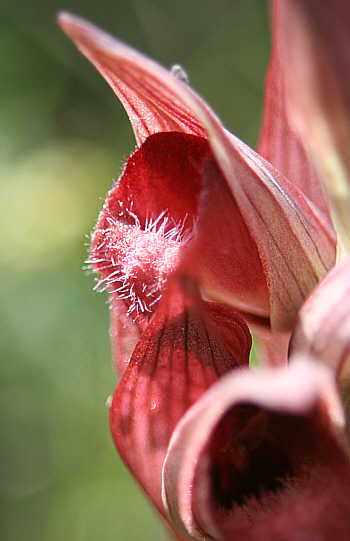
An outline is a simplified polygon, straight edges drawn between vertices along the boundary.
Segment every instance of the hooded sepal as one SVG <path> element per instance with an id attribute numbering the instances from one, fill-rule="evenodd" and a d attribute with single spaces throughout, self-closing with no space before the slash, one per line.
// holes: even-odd
<path id="1" fill-rule="evenodd" d="M 138 145 L 142 144 L 148 136 L 158 132 L 178 131 L 195 135 L 204 136 L 204 130 L 196 118 L 172 89 L 172 86 L 187 85 L 181 79 L 144 56 L 90 23 L 69 13 L 61 13 L 58 18 L 59 23 L 64 32 L 74 41 L 81 52 L 96 68 L 107 81 L 122 103 L 129 117 Z"/>
<path id="2" fill-rule="evenodd" d="M 304 298 L 335 262 L 335 238 L 321 215 L 306 198 L 269 164 L 236 138 L 227 133 L 219 120 L 204 101 L 184 82 L 156 64 L 88 23 L 68 14 L 61 14 L 59 21 L 64 31 L 74 40 L 78 47 L 97 67 L 115 90 L 127 109 L 139 143 L 156 132 L 178 131 L 207 138 L 217 166 L 248 229 L 261 261 L 257 273 L 264 269 L 264 274 L 256 277 L 253 284 L 265 282 L 270 294 L 271 327 L 276 330 L 289 330 L 294 322 L 297 310 Z M 217 287 L 214 298 L 224 302 L 233 296 L 231 291 L 222 283 L 220 300 Z M 204 283 L 203 288 L 210 298 L 210 283 Z M 249 259 L 252 243 L 248 243 L 245 259 Z M 261 299 L 257 296 L 257 311 L 261 311 Z M 251 274 L 250 268 L 246 268 L 246 272 Z"/>

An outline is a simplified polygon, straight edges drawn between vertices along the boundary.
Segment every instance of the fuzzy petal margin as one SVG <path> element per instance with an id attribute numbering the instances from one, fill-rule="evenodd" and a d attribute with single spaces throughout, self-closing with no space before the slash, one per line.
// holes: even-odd
<path id="1" fill-rule="evenodd" d="M 294 322 L 298 308 L 307 294 L 335 263 L 335 239 L 323 217 L 305 198 L 299 190 L 294 187 L 267 162 L 248 147 L 225 131 L 220 121 L 203 100 L 185 83 L 170 73 L 87 22 L 68 14 L 60 14 L 59 19 L 60 26 L 76 43 L 78 47 L 98 68 L 117 93 L 119 84 L 123 94 L 130 91 L 128 98 L 121 98 L 130 116 L 139 142 L 155 131 L 170 131 L 177 130 L 196 135 L 207 136 L 216 162 L 258 249 L 266 277 L 266 282 L 270 291 L 271 325 L 274 330 L 289 330 Z M 210 290 L 204 285 L 204 291 L 210 299 Z M 129 102 L 139 104 L 138 108 L 130 106 Z"/>
<path id="2" fill-rule="evenodd" d="M 275 17 L 275 26 L 279 27 L 278 47 L 284 74 L 287 110 L 290 122 L 299 135 L 327 189 L 335 226 L 345 247 L 350 251 L 350 85 L 350 3 L 346 0 L 335 0 L 331 2 L 327 0 L 276 0 Z"/>
<path id="3" fill-rule="evenodd" d="M 110 410 L 110 425 L 116 447 L 127 465 L 160 512 L 165 515 L 161 499 L 161 472 L 168 444 L 174 428 L 186 410 L 224 373 L 248 364 L 251 341 L 249 330 L 243 319 L 236 313 L 225 307 L 203 303 L 194 284 L 186 279 L 172 278 L 154 316 L 135 349 L 128 366 L 115 392 Z"/>
<path id="4" fill-rule="evenodd" d="M 332 373 L 328 368 L 306 360 L 298 360 L 288 368 L 259 372 L 244 371 L 230 374 L 220 379 L 182 418 L 172 437 L 163 470 L 163 499 L 171 519 L 181 532 L 186 532 L 198 540 L 257 541 L 263 539 L 274 541 L 291 541 L 297 539 L 307 539 L 347 541 L 349 537 L 350 519 L 350 466 L 343 447 L 344 416 Z"/>

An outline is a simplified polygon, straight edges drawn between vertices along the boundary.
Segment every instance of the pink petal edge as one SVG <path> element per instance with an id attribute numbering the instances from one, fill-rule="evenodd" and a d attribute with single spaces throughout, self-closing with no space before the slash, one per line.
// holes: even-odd
<path id="1" fill-rule="evenodd" d="M 186 86 L 186 84 L 155 62 L 144 56 L 92 24 L 83 19 L 62 11 L 58 16 L 58 21 L 63 31 L 73 40 L 80 51 L 96 68 L 109 84 L 122 103 L 130 119 L 138 145 L 142 144 L 149 135 L 159 132 L 177 131 L 200 136 L 206 135 L 203 128 L 191 111 L 173 88 L 177 86 Z"/>
<path id="2" fill-rule="evenodd" d="M 281 62 L 284 70 L 286 105 L 289 120 L 312 159 L 319 176 L 326 186 L 335 226 L 345 247 L 350 251 L 350 153 L 350 58 L 348 53 L 350 46 L 350 3 L 346 0 L 335 0 L 330 3 L 328 0 L 276 0 L 276 18 L 275 25 L 279 28 L 278 45 Z"/>
<path id="3" fill-rule="evenodd" d="M 215 523 L 203 500 L 204 509 L 202 515 L 197 502 L 194 507 L 194 482 L 201 455 L 217 425 L 231 409 L 240 404 L 253 404 L 264 410 L 297 417 L 306 415 L 317 406 L 324 418 L 324 422 L 336 444 L 342 451 L 344 443 L 344 429 L 345 421 L 341 403 L 331 371 L 327 368 L 300 358 L 287 368 L 258 372 L 244 371 L 230 374 L 222 378 L 191 408 L 187 412 L 176 427 L 170 442 L 163 470 L 163 487 L 162 491 L 164 504 L 172 521 L 181 532 L 186 532 L 197 540 L 228 539 L 234 541 L 242 539 L 253 540 L 264 538 L 273 541 L 283 537 L 274 537 L 273 530 L 265 530 L 267 517 L 261 516 L 261 523 L 265 525 L 259 530 L 259 523 L 249 522 L 242 528 L 239 522 L 227 537 L 223 533 L 219 524 Z M 292 539 L 286 530 L 284 539 Z M 256 537 L 251 532 L 261 531 Z"/>
<path id="4" fill-rule="evenodd" d="M 272 50 L 265 82 L 263 114 L 257 149 L 258 153 L 266 159 L 279 171 L 304 193 L 315 205 L 321 212 L 332 229 L 332 224 L 329 212 L 329 207 L 324 188 L 316 172 L 313 164 L 297 134 L 290 124 L 287 113 L 286 106 L 284 76 L 278 48 L 279 44 L 280 34 L 284 30 L 277 23 L 277 15 L 278 3 L 274 1 L 274 18 L 276 22 L 273 27 Z M 289 66 L 284 66 L 287 71 Z"/>
<path id="5" fill-rule="evenodd" d="M 312 292 L 303 305 L 299 313 L 296 325 L 292 335 L 290 346 L 290 356 L 292 360 L 295 355 L 310 355 L 317 360 L 322 362 L 332 368 L 340 381 L 348 382 L 350 375 L 350 257 L 347 257 L 342 263 L 333 268 L 327 276 Z"/>

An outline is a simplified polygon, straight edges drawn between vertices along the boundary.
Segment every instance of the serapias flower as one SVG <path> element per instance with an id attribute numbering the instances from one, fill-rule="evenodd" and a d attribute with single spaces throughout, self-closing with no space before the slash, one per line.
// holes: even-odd
<path id="1" fill-rule="evenodd" d="M 292 130 L 287 108 L 282 66 L 278 50 L 274 47 L 267 86 L 265 115 L 258 149 L 268 161 L 227 132 L 206 103 L 189 86 L 182 75 L 169 72 L 90 24 L 66 13 L 59 16 L 60 25 L 107 80 L 124 105 L 132 123 L 138 146 L 127 162 L 118 182 L 109 193 L 93 234 L 90 261 L 94 270 L 100 274 L 99 287 L 110 290 L 114 362 L 121 376 L 110 410 L 111 429 L 117 448 L 138 481 L 179 538 L 188 534 L 198 539 L 234 539 L 234 535 L 251 535 L 256 538 L 290 539 L 281 535 L 288 506 L 294 501 L 296 510 L 303 509 L 301 502 L 319 504 L 328 500 L 319 489 L 321 475 L 343 479 L 332 488 L 341 491 L 345 503 L 339 510 L 342 525 L 348 508 L 348 466 L 340 440 L 345 419 L 329 368 L 315 369 L 315 359 L 296 360 L 292 369 L 256 375 L 247 368 L 252 340 L 246 322 L 267 332 L 292 331 L 302 302 L 335 264 L 336 239 L 321 185 L 306 150 Z M 287 361 L 278 344 L 270 364 Z M 280 152 L 283 137 L 291 155 Z M 305 385 L 297 386 L 298 377 L 304 377 Z M 277 527 L 272 519 L 283 516 Z M 275 89 L 276 112 L 271 96 Z M 334 456 L 339 460 L 339 468 L 333 465 Z M 192 428 L 198 436 L 195 442 L 191 435 Z M 213 396 L 220 408 L 213 406 Z"/>
<path id="2" fill-rule="evenodd" d="M 276 330 L 291 330 L 298 309 L 307 294 L 335 263 L 335 236 L 327 219 L 296 185 L 295 179 L 291 183 L 256 153 L 225 130 L 219 120 L 204 101 L 181 79 L 88 23 L 68 14 L 62 14 L 59 20 L 63 29 L 75 42 L 80 51 L 95 65 L 119 97 L 129 115 L 139 147 L 131 157 L 116 187 L 110 192 L 105 208 L 96 227 L 95 238 L 100 240 L 104 233 L 111 230 L 111 219 L 145 233 L 155 223 L 167 233 L 175 228 L 179 246 L 183 236 L 193 237 L 193 241 L 161 265 L 173 269 L 179 265 L 195 275 L 206 298 L 231 305 L 249 318 L 258 318 Z M 105 254 L 112 255 L 109 247 L 99 250 L 99 244 L 93 240 L 92 257 L 94 266 L 116 290 L 124 284 L 124 276 L 117 281 L 120 269 L 112 263 L 118 260 L 118 242 L 114 247 L 113 260 L 105 261 Z M 146 300 L 150 288 L 146 288 L 136 303 L 145 317 L 154 310 Z M 153 283 L 151 290 L 156 289 L 155 298 L 160 291 Z M 159 280 L 164 282 L 167 272 Z M 181 174 L 185 162 L 187 167 Z"/>
<path id="3" fill-rule="evenodd" d="M 345 301 L 350 299 L 350 257 L 340 265 L 334 268 L 323 282 L 317 286 L 303 306 L 292 336 L 289 366 L 269 371 L 253 371 L 245 369 L 224 376 L 184 415 L 174 432 L 169 447 L 163 471 L 163 496 L 172 520 L 180 532 L 186 532 L 198 540 L 258 541 L 264 539 L 283 541 L 293 541 L 299 539 L 323 541 L 348 541 L 350 537 L 350 492 L 349 427 L 339 391 L 339 384 L 344 392 L 349 390 L 350 372 L 350 303 Z"/>

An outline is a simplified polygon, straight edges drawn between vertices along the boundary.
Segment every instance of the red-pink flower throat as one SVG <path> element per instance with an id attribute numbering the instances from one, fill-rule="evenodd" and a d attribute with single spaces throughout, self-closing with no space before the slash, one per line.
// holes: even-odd
<path id="1" fill-rule="evenodd" d="M 131 155 L 118 182 L 109 193 L 93 234 L 90 260 L 93 270 L 101 274 L 97 287 L 101 290 L 106 289 L 126 302 L 128 314 L 141 323 L 153 313 L 162 293 L 169 275 L 177 265 L 180 247 L 189 242 L 198 214 L 198 205 L 201 186 L 201 173 L 202 165 L 209 152 L 208 141 L 199 137 L 176 132 L 155 134 L 147 138 L 143 145 Z"/>
<path id="2" fill-rule="evenodd" d="M 184 229 L 177 225 L 171 224 L 171 220 L 164 211 L 156 220 L 149 220 L 143 229 L 137 216 L 127 209 L 126 214 L 134 220 L 134 224 L 126 223 L 109 215 L 107 219 L 111 227 L 102 229 L 97 228 L 93 237 L 93 247 L 91 261 L 93 268 L 102 274 L 97 286 L 100 290 L 109 289 L 127 302 L 128 306 L 128 313 L 135 317 L 142 316 L 146 318 L 153 312 L 156 305 L 159 300 L 167 278 L 176 265 L 181 244 L 185 240 L 181 238 Z"/>

